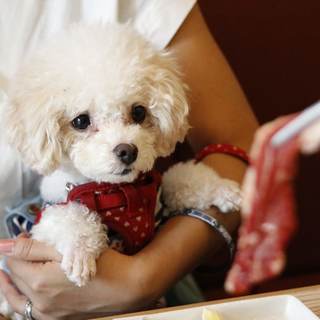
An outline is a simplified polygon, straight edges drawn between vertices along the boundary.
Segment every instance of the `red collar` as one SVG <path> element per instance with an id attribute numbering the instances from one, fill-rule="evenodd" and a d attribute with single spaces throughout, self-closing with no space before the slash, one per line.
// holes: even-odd
<path id="1" fill-rule="evenodd" d="M 137 180 L 132 183 L 126 183 L 116 184 L 91 182 L 76 186 L 69 191 L 66 203 L 70 201 L 76 201 L 87 206 L 90 210 L 98 213 L 103 223 L 107 225 L 109 229 L 119 234 L 124 240 L 125 253 L 132 254 L 139 250 L 149 242 L 153 236 L 154 232 L 154 220 L 157 197 L 158 190 L 161 182 L 161 176 L 157 171 L 153 170 L 140 176 Z"/>

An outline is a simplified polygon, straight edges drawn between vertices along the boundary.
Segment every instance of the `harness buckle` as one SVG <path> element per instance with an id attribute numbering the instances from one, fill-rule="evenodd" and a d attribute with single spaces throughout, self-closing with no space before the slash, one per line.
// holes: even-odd
<path id="1" fill-rule="evenodd" d="M 67 182 L 65 186 L 65 190 L 68 192 L 70 192 L 75 186 L 73 183 L 69 182 Z"/>

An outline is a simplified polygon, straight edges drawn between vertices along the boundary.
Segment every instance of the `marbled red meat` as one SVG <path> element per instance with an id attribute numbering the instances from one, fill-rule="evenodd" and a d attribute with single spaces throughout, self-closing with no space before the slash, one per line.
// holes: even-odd
<path id="1" fill-rule="evenodd" d="M 256 144 L 251 166 L 244 182 L 246 197 L 243 209 L 244 213 L 244 220 L 239 232 L 238 247 L 233 265 L 228 275 L 225 286 L 227 291 L 238 294 L 248 292 L 253 285 L 278 275 L 283 269 L 285 265 L 285 251 L 289 241 L 292 237 L 297 226 L 295 210 L 293 179 L 295 175 L 299 150 L 298 137 L 277 148 L 271 144 L 272 137 L 288 120 L 283 119 L 266 127 L 263 133 L 260 132 L 262 142 Z"/>

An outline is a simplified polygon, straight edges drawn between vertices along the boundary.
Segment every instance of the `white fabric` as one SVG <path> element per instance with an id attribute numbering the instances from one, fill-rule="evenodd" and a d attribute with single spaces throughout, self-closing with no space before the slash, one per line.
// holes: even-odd
<path id="1" fill-rule="evenodd" d="M 1 91 L 5 91 L 8 80 L 13 76 L 25 56 L 41 41 L 72 23 L 81 21 L 90 23 L 95 22 L 111 22 L 130 23 L 142 34 L 146 37 L 158 48 L 166 47 L 194 5 L 197 0 L 22 0 L 0 0 L 0 121 L 1 123 L 1 105 L 5 99 Z M 0 236 L 3 235 L 2 228 L 2 216 L 4 207 L 11 204 L 33 191 L 37 184 L 35 183 L 36 175 L 25 169 L 16 152 L 11 149 L 4 141 L 0 123 Z"/>

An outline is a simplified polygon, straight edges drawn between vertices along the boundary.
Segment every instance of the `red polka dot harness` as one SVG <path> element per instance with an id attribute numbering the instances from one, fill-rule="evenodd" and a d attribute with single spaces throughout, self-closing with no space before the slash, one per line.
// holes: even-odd
<path id="1" fill-rule="evenodd" d="M 115 184 L 91 182 L 75 186 L 68 193 L 67 201 L 61 205 L 74 201 L 86 205 L 90 210 L 98 213 L 103 223 L 114 233 L 120 235 L 123 241 L 124 252 L 128 254 L 133 254 L 138 251 L 148 243 L 154 235 L 155 223 L 155 210 L 158 190 L 161 182 L 161 176 L 157 171 L 153 170 L 140 176 L 137 180 L 132 183 Z M 41 214 L 37 218 L 36 222 L 40 222 Z"/>

